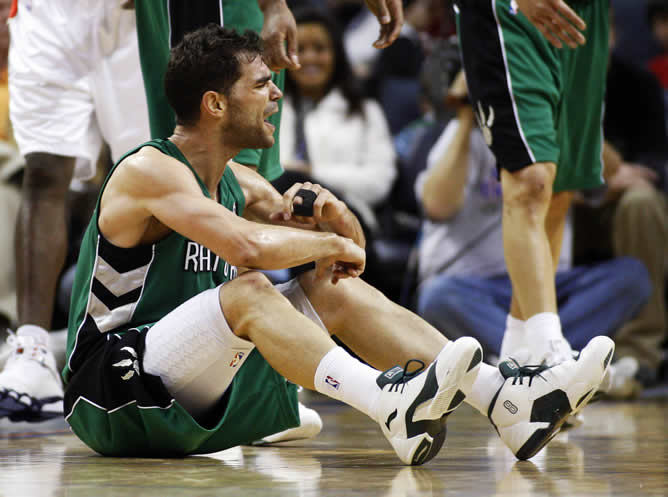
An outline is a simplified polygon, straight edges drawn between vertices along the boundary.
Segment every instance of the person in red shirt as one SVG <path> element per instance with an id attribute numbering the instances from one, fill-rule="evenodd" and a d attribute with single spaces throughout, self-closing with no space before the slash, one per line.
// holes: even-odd
<path id="1" fill-rule="evenodd" d="M 649 61 L 649 69 L 654 73 L 664 89 L 668 89 L 668 0 L 649 0 L 647 13 L 648 17 L 648 22 L 654 37 L 663 52 L 656 56 Z"/>

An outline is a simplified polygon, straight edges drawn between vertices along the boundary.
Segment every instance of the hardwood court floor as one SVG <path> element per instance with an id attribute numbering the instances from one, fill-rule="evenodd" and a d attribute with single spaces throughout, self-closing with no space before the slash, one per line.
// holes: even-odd
<path id="1" fill-rule="evenodd" d="M 374 423 L 351 409 L 318 396 L 307 402 L 321 412 L 325 427 L 315 440 L 276 447 L 239 447 L 215 454 L 178 459 L 118 459 L 98 457 L 71 434 L 62 420 L 35 425 L 0 422 L 0 497 L 11 497 L 180 496 L 377 496 L 381 497 L 484 496 L 532 497 L 539 496 L 668 496 L 668 403 L 664 400 L 640 401 L 632 403 L 597 403 L 585 409 L 585 425 L 558 436 L 530 462 L 517 462 L 500 441 L 487 421 L 465 404 L 449 419 L 447 444 L 435 459 L 418 469 L 402 466 Z"/>

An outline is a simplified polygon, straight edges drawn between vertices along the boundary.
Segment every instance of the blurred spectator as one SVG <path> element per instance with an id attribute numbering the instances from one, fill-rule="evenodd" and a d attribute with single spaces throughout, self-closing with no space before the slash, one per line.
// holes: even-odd
<path id="1" fill-rule="evenodd" d="M 395 184 L 391 193 L 391 210 L 422 216 L 416 200 L 414 186 L 418 173 L 426 168 L 428 152 L 434 144 L 452 115 L 445 104 L 447 90 L 461 67 L 457 37 L 452 37 L 447 40 L 442 40 L 426 58 L 421 68 L 419 79 L 419 104 L 421 115 L 401 129 L 394 139 L 399 165 L 399 177 Z"/>
<path id="2" fill-rule="evenodd" d="M 322 11 L 311 9 L 294 11 L 298 29 L 300 69 L 287 71 L 286 86 L 280 140 L 281 162 L 286 170 L 299 171 L 310 175 L 315 181 L 335 190 L 360 214 L 364 223 L 373 230 L 378 225 L 372 210 L 386 199 L 396 175 L 395 153 L 384 115 L 377 102 L 363 98 L 344 51 L 340 32 L 330 17 Z"/>
<path id="3" fill-rule="evenodd" d="M 648 22 L 647 7 L 650 0 L 611 0 L 610 5 L 615 11 L 620 21 L 617 26 L 618 43 L 614 50 L 624 61 L 646 68 L 650 59 L 660 53 L 658 42 L 654 39 Z"/>
<path id="4" fill-rule="evenodd" d="M 656 76 L 664 89 L 668 87 L 668 0 L 649 0 L 647 6 L 647 18 L 651 33 L 661 52 L 649 61 L 649 68 Z"/>
<path id="5" fill-rule="evenodd" d="M 474 113 L 467 100 L 464 78 L 461 73 L 451 88 L 451 101 L 459 104 L 456 118 L 450 122 L 429 155 L 428 169 L 419 175 L 415 193 L 422 202 L 426 218 L 419 250 L 419 279 L 418 313 L 452 340 L 468 334 L 478 339 L 488 355 L 499 356 L 512 290 L 503 254 L 501 185 L 498 180 L 496 159 L 486 145 L 482 132 L 475 125 Z M 557 299 L 565 336 L 575 351 L 583 348 L 591 338 L 599 334 L 612 335 L 627 321 L 634 316 L 650 295 L 650 285 L 646 270 L 640 262 L 631 258 L 619 258 L 595 265 L 570 268 L 570 230 L 567 224 L 556 281 Z M 627 388 L 628 377 L 620 379 L 617 373 L 617 388 Z"/>
<path id="6" fill-rule="evenodd" d="M 604 157 L 607 188 L 596 197 L 587 196 L 575 209 L 574 255 L 576 263 L 589 263 L 622 256 L 631 256 L 642 261 L 648 270 L 652 284 L 652 295 L 637 317 L 626 324 L 616 336 L 616 357 L 634 357 L 640 364 L 638 379 L 641 384 L 650 385 L 656 381 L 659 368 L 664 356 L 661 346 L 665 339 L 667 326 L 665 296 L 666 259 L 668 247 L 668 216 L 665 196 L 658 188 L 667 158 L 665 119 L 661 97 L 656 81 L 641 70 L 624 63 L 612 55 L 609 72 L 604 126 L 607 142 L 604 151 Z M 615 37 L 614 23 L 611 30 L 611 52 Z"/>
<path id="7" fill-rule="evenodd" d="M 391 134 L 395 135 L 406 125 L 420 116 L 419 97 L 420 84 L 419 77 L 425 54 L 423 43 L 424 34 L 442 5 L 441 0 L 404 0 L 404 8 L 405 22 L 400 35 L 392 45 L 376 54 L 370 68 L 370 78 L 367 92 L 379 101 L 388 121 Z"/>

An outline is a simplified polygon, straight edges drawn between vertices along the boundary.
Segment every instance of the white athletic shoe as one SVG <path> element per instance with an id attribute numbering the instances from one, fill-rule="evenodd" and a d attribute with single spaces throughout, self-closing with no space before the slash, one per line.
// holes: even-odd
<path id="1" fill-rule="evenodd" d="M 614 352 L 614 343 L 609 337 L 599 336 L 592 339 L 576 359 L 567 360 L 555 366 L 549 367 L 544 364 L 535 366 L 526 365 L 522 366 L 512 361 L 504 361 L 499 365 L 499 369 L 506 380 L 492 401 L 488 411 L 488 416 L 503 441 L 519 459 L 524 460 L 532 457 L 557 434 L 562 425 L 569 415 L 576 415 L 589 401 L 600 385 Z"/>
<path id="2" fill-rule="evenodd" d="M 308 408 L 299 401 L 298 410 L 301 424 L 297 427 L 288 429 L 265 437 L 254 444 L 260 445 L 299 440 L 311 439 L 318 435 L 322 428 L 322 421 L 319 415 L 315 410 Z"/>
<path id="3" fill-rule="evenodd" d="M 8 417 L 13 421 L 28 421 L 33 422 L 46 420 L 63 415 L 63 388 L 53 355 L 48 349 L 48 333 L 40 327 L 32 325 L 26 325 L 19 328 L 16 335 L 10 334 L 7 340 L 13 346 L 13 350 L 7 361 L 4 369 L 0 374 L 0 417 Z"/>
<path id="4" fill-rule="evenodd" d="M 376 411 L 378 422 L 384 435 L 388 439 L 401 461 L 409 465 L 420 465 L 430 460 L 438 453 L 444 442 L 446 434 L 445 424 L 447 416 L 459 406 L 466 396 L 459 387 L 465 382 L 472 384 L 477 375 L 482 356 L 481 346 L 474 338 L 463 337 L 453 342 L 449 342 L 438 355 L 433 363 L 425 370 L 423 361 L 411 360 L 403 368 L 396 366 L 378 376 L 377 383 L 381 390 Z M 414 362 L 420 363 L 420 367 L 414 371 L 409 371 L 409 365 Z"/>

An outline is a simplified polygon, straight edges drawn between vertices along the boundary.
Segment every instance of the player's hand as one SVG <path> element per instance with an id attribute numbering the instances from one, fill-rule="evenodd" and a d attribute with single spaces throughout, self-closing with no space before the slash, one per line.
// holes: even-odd
<path id="1" fill-rule="evenodd" d="M 404 17 L 402 0 L 364 0 L 370 11 L 375 15 L 380 24 L 380 31 L 378 39 L 372 44 L 377 49 L 385 48 L 393 43 L 399 35 L 404 21 Z"/>
<path id="2" fill-rule="evenodd" d="M 283 209 L 280 214 L 284 221 L 293 220 L 302 224 L 313 226 L 321 224 L 326 224 L 339 219 L 344 216 L 348 209 L 346 205 L 332 194 L 329 190 L 317 184 L 307 182 L 303 183 L 296 183 L 283 194 Z M 313 202 L 313 212 L 311 216 L 303 216 L 295 215 L 295 204 L 300 205 L 303 203 L 303 198 L 297 195 L 300 190 L 308 190 L 313 192 L 316 196 Z"/>
<path id="3" fill-rule="evenodd" d="M 643 165 L 623 162 L 619 167 L 617 171 L 607 183 L 610 194 L 620 194 L 631 188 L 653 188 L 659 178 L 655 171 Z"/>
<path id="4" fill-rule="evenodd" d="M 551 44 L 558 48 L 562 48 L 563 43 L 574 49 L 583 44 L 587 41 L 580 31 L 586 30 L 586 23 L 562 0 L 515 0 L 520 10 Z"/>
<path id="5" fill-rule="evenodd" d="M 297 52 L 297 34 L 296 23 L 291 11 L 287 6 L 284 0 L 259 0 L 258 3 L 264 14 L 264 21 L 261 36 L 264 42 L 264 61 L 273 72 L 284 68 L 295 69 L 300 68 Z"/>
<path id="6" fill-rule="evenodd" d="M 358 277 L 363 273 L 365 266 L 366 253 L 363 249 L 350 239 L 341 237 L 342 245 L 342 249 L 340 253 L 328 258 L 316 261 L 316 269 L 315 273 L 317 278 L 329 278 L 334 285 L 341 279 Z"/>
<path id="7" fill-rule="evenodd" d="M 460 70 L 455 77 L 446 94 L 445 98 L 445 102 L 447 106 L 453 109 L 458 109 L 463 106 L 470 107 L 469 94 L 465 74 L 463 70 Z"/>

